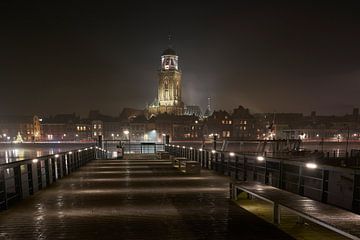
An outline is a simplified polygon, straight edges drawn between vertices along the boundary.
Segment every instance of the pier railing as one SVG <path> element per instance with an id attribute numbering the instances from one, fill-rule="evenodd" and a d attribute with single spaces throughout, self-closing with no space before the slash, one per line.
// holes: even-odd
<path id="1" fill-rule="evenodd" d="M 98 158 L 106 158 L 108 152 L 105 150 L 96 146 L 84 148 L 59 153 L 51 155 L 43 156 L 32 159 L 28 159 L 2 164 L 0 164 L 0 209 L 7 209 L 12 203 L 25 198 L 50 185 L 60 179 L 70 174 L 88 162 Z"/>
<path id="2" fill-rule="evenodd" d="M 216 171 L 221 174 L 229 176 L 233 179 L 241 181 L 255 181 L 265 184 L 317 200 L 326 203 L 332 204 L 360 213 L 360 169 L 339 167 L 322 164 L 315 159 L 310 158 L 298 159 L 288 159 L 252 154 L 248 154 L 207 149 L 176 145 L 167 144 L 165 148 L 172 156 L 179 157 L 184 157 L 190 160 L 199 162 L 202 168 Z"/>

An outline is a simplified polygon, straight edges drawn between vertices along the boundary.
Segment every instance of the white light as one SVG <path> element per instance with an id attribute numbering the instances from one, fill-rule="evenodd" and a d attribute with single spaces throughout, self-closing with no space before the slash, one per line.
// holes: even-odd
<path id="1" fill-rule="evenodd" d="M 7 136 L 4 132 L 3 136 L 6 137 Z"/>
<path id="2" fill-rule="evenodd" d="M 87 149 L 89 148 L 85 148 L 85 151 L 89 150 Z"/>
<path id="3" fill-rule="evenodd" d="M 175 145 L 172 145 L 172 147 L 175 147 Z"/>
<path id="4" fill-rule="evenodd" d="M 129 134 L 129 130 L 125 130 L 122 132 L 126 135 L 128 135 Z"/>
<path id="5" fill-rule="evenodd" d="M 71 155 L 73 153 L 71 151 L 67 154 Z"/>
<path id="6" fill-rule="evenodd" d="M 198 150 L 201 152 L 204 150 L 201 148 Z"/>
<path id="7" fill-rule="evenodd" d="M 93 147 L 90 147 L 90 149 L 93 149 Z"/>
<path id="8" fill-rule="evenodd" d="M 194 148 L 190 147 L 189 149 L 192 150 Z"/>
<path id="9" fill-rule="evenodd" d="M 196 124 L 199 122 L 196 120 L 195 123 Z"/>
<path id="10" fill-rule="evenodd" d="M 164 134 L 163 132 L 162 136 L 166 136 L 165 132 Z"/>
<path id="11" fill-rule="evenodd" d="M 83 150 L 78 150 L 78 152 L 81 152 Z"/>
<path id="12" fill-rule="evenodd" d="M 98 149 L 97 145 L 95 148 L 96 149 Z"/>
<path id="13" fill-rule="evenodd" d="M 177 148 L 180 148 L 179 144 L 178 146 L 177 144 Z"/>
<path id="14" fill-rule="evenodd" d="M 38 159 L 33 159 L 32 161 L 33 163 L 37 163 L 38 161 Z"/>
<path id="15" fill-rule="evenodd" d="M 264 161 L 266 159 L 262 156 L 257 156 L 257 160 L 260 161 Z"/>
<path id="16" fill-rule="evenodd" d="M 216 153 L 216 150 L 214 150 L 210 151 L 214 154 Z"/>
<path id="17" fill-rule="evenodd" d="M 181 147 L 185 149 L 186 147 L 185 146 Z"/>
<path id="18" fill-rule="evenodd" d="M 310 169 L 316 169 L 317 168 L 317 164 L 313 163 L 306 163 L 306 167 Z"/>
<path id="19" fill-rule="evenodd" d="M 230 152 L 229 154 L 232 158 L 233 156 L 234 158 L 235 154 L 234 152 Z"/>
<path id="20" fill-rule="evenodd" d="M 55 154 L 54 157 L 57 158 L 59 157 L 59 154 Z"/>

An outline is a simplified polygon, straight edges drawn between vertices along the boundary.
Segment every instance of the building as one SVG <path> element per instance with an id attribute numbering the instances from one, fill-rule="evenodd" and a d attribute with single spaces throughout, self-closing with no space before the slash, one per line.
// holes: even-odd
<path id="1" fill-rule="evenodd" d="M 159 71 L 158 92 L 158 96 L 150 106 L 148 106 L 148 115 L 149 117 L 157 115 L 161 113 L 165 113 L 177 115 L 182 115 L 184 111 L 184 103 L 182 102 L 181 85 L 181 80 L 182 74 L 179 67 L 178 61 L 178 57 L 175 51 L 170 47 L 162 53 L 161 60 L 161 66 Z"/>
<path id="2" fill-rule="evenodd" d="M 220 139 L 228 139 L 232 137 L 231 133 L 232 131 L 233 125 L 233 121 L 231 116 L 228 112 L 221 110 L 218 111 L 214 111 L 211 116 L 207 117 L 204 123 L 204 133 L 207 137 L 208 136 L 216 134 L 219 138 Z"/>
<path id="3" fill-rule="evenodd" d="M 232 126 L 232 138 L 235 139 L 239 140 L 248 139 L 257 139 L 257 135 L 256 120 L 254 116 L 250 114 L 250 113 L 249 109 L 242 107 L 244 106 L 239 106 L 238 108 L 234 109 L 232 116 L 233 123 Z"/>

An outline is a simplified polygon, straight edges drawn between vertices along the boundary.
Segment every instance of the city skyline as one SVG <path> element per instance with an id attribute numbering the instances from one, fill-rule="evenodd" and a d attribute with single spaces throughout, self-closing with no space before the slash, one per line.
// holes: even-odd
<path id="1" fill-rule="evenodd" d="M 358 55 L 360 48 L 357 44 L 360 36 L 356 28 L 360 18 L 352 13 L 359 8 L 356 4 L 281 4 L 258 4 L 245 2 L 238 3 L 211 3 L 204 5 L 199 3 L 175 5 L 158 3 L 136 6 L 130 3 L 108 3 L 103 5 L 87 4 L 35 4 L 21 5 L 14 3 L 2 3 L 2 20 L 0 24 L 4 32 L 0 45 L 1 50 L 0 63 L 2 90 L 1 112 L 5 115 L 34 114 L 50 114 L 74 112 L 84 115 L 91 109 L 99 109 L 106 114 L 117 115 L 123 107 L 144 108 L 153 101 L 157 86 L 157 71 L 160 66 L 160 54 L 168 45 L 167 35 L 172 33 L 174 47 L 179 54 L 183 75 L 183 99 L 187 105 L 199 105 L 205 110 L 207 97 L 212 96 L 213 108 L 229 110 L 241 104 L 256 112 L 295 112 L 343 115 L 358 107 L 359 98 L 357 92 L 360 62 Z"/>

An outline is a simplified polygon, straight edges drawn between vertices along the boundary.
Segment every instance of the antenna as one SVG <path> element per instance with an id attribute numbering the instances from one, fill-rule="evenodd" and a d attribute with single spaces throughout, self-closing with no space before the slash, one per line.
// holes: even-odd
<path id="1" fill-rule="evenodd" d="M 169 33 L 168 36 L 168 45 L 170 49 L 172 46 L 172 42 L 173 38 L 171 33 Z"/>
<path id="2" fill-rule="evenodd" d="M 209 113 L 211 110 L 211 97 L 208 97 L 208 106 L 207 106 Z"/>

